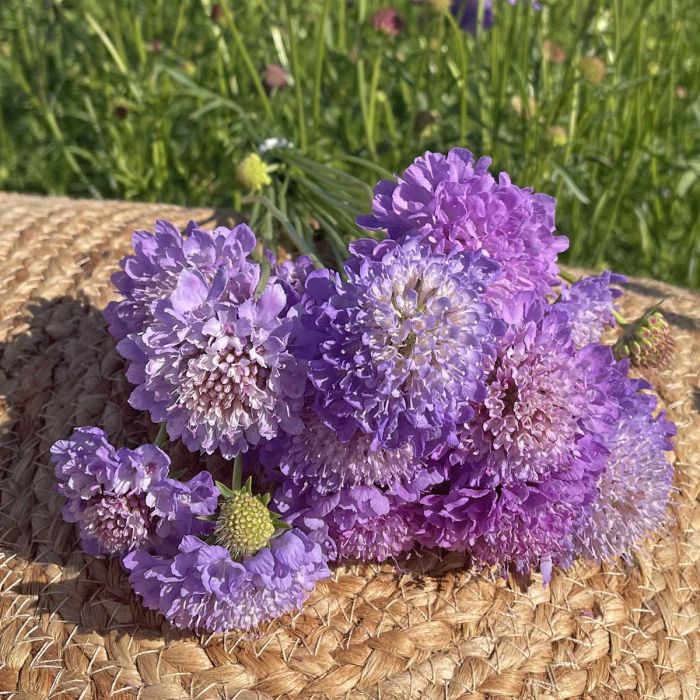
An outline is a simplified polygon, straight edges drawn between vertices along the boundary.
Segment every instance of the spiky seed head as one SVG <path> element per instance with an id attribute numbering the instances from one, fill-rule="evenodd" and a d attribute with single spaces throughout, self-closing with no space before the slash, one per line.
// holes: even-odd
<path id="1" fill-rule="evenodd" d="M 238 490 L 225 500 L 220 510 L 215 533 L 218 542 L 229 550 L 232 556 L 236 559 L 246 555 L 254 554 L 267 545 L 276 531 L 274 515 L 270 512 L 260 496 L 254 495 L 245 490 Z"/>
<path id="2" fill-rule="evenodd" d="M 647 312 L 639 319 L 629 325 L 622 336 L 617 342 L 614 349 L 618 359 L 628 357 L 632 365 L 644 369 L 663 369 L 670 364 L 675 347 L 675 342 L 669 325 L 662 313 L 654 308 Z"/>

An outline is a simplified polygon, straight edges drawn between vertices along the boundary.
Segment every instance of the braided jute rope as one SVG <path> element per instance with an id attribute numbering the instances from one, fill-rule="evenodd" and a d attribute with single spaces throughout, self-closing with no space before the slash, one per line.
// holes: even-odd
<path id="1" fill-rule="evenodd" d="M 579 563 L 568 573 L 558 571 L 546 588 L 537 575 L 526 590 L 515 582 L 466 572 L 462 555 L 425 554 L 404 564 L 337 568 L 329 582 L 319 585 L 303 612 L 277 620 L 253 640 L 234 635 L 202 637 L 170 630 L 162 618 L 142 607 L 117 563 L 82 555 L 73 525 L 63 523 L 48 451 L 53 440 L 66 437 L 75 425 L 102 425 L 115 443 L 131 446 L 155 435 L 154 426 L 127 406 L 129 386 L 100 312 L 111 296 L 109 276 L 128 249 L 133 228 L 150 228 L 157 217 L 168 218 L 181 225 L 191 218 L 214 225 L 215 212 L 164 205 L 76 201 L 2 194 L 0 202 L 0 697 L 170 700 L 177 698 L 578 698 L 700 698 L 700 300 L 690 292 L 647 280 L 633 280 L 622 299 L 623 312 L 632 315 L 665 296 L 664 310 L 679 343 L 674 367 L 652 378 L 666 408 L 679 428 L 675 451 L 677 491 L 665 531 L 644 545 L 629 561 L 602 567 Z M 193 466 L 193 457 L 177 449 L 175 463 Z"/>

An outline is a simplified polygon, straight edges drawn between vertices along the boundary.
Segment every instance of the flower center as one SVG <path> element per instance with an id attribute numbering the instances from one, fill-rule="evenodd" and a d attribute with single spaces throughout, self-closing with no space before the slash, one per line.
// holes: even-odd
<path id="1" fill-rule="evenodd" d="M 228 549 L 235 559 L 245 555 L 252 555 L 267 545 L 275 531 L 275 526 L 269 511 L 259 498 L 244 491 L 236 491 L 230 498 L 226 499 L 220 511 L 216 528 L 216 537 L 220 544 Z"/>
<path id="2" fill-rule="evenodd" d="M 220 352 L 210 349 L 200 355 L 190 359 L 186 367 L 181 373 L 181 395 L 180 402 L 191 414 L 191 422 L 196 425 L 221 425 L 248 428 L 270 400 L 266 388 L 269 372 L 261 357 L 252 355 L 249 348 L 238 348 L 232 347 Z"/>
<path id="3" fill-rule="evenodd" d="M 84 514 L 84 525 L 86 533 L 96 539 L 101 548 L 110 553 L 124 553 L 136 548 L 146 542 L 152 529 L 151 513 L 145 502 L 143 495 L 133 495 L 126 496 L 103 495 L 87 508 Z"/>

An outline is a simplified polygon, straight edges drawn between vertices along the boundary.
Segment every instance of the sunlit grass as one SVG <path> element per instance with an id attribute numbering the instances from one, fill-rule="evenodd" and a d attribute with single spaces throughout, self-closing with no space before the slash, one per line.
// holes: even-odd
<path id="1" fill-rule="evenodd" d="M 6 189 L 195 204 L 252 207 L 256 225 L 280 231 L 274 211 L 289 219 L 305 245 L 324 237 L 330 257 L 340 258 L 356 212 L 368 206 L 368 188 L 383 172 L 403 169 L 418 153 L 461 145 L 494 158 L 494 169 L 509 171 L 514 181 L 557 196 L 559 229 L 572 239 L 569 261 L 700 286 L 700 151 L 699 48 L 700 5 L 694 0 L 550 0 L 541 11 L 496 0 L 497 22 L 477 38 L 460 31 L 453 20 L 409 1 L 394 3 L 406 20 L 406 32 L 393 39 L 375 32 L 370 17 L 383 2 L 326 0 L 241 0 L 221 4 L 214 21 L 211 2 L 67 0 L 6 0 L 0 4 L 0 187 Z M 235 164 L 270 137 L 287 138 L 295 147 L 270 156 L 274 184 L 254 203 L 236 185 Z M 269 63 L 280 63 L 292 76 L 289 86 L 269 93 L 262 81 L 262 69 Z"/>

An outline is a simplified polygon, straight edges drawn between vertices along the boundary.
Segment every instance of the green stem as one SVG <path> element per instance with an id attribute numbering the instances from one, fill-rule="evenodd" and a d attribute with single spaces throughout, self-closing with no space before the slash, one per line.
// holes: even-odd
<path id="1" fill-rule="evenodd" d="M 161 448 L 165 447 L 169 441 L 165 423 L 160 423 L 159 430 L 155 440 L 156 445 Z"/>
<path id="2" fill-rule="evenodd" d="M 271 268 L 270 261 L 264 250 L 260 264 L 261 272 L 259 281 L 256 287 L 254 294 L 256 298 L 262 294 L 266 287 L 270 276 Z"/>
<path id="3" fill-rule="evenodd" d="M 259 97 L 264 110 L 269 119 L 274 119 L 274 114 L 269 99 L 252 59 L 239 32 L 232 13 L 228 10 L 227 5 L 222 3 L 224 17 L 233 38 L 234 43 L 247 70 L 252 83 Z"/>
<path id="4" fill-rule="evenodd" d="M 323 74 L 323 66 L 324 62 L 326 45 L 325 40 L 325 32 L 330 4 L 330 0 L 325 0 L 318 26 L 318 30 L 316 40 L 317 52 L 314 75 L 313 102 L 312 112 L 315 125 L 318 129 L 321 119 L 321 89 Z"/>
<path id="5" fill-rule="evenodd" d="M 267 208 L 283 227 L 290 239 L 300 252 L 309 256 L 315 267 L 322 269 L 324 266 L 319 259 L 315 251 L 300 235 L 294 228 L 282 212 L 267 198 L 260 195 L 249 195 L 242 198 L 242 204 L 254 203 L 258 203 Z"/>
<path id="6" fill-rule="evenodd" d="M 624 326 L 629 325 L 629 323 L 622 314 L 620 314 L 617 310 L 613 309 L 612 312 L 614 317 L 620 326 Z"/>
<path id="7" fill-rule="evenodd" d="M 563 280 L 571 284 L 572 284 L 578 281 L 578 278 L 572 274 L 564 270 L 560 270 L 559 275 Z"/>
<path id="8" fill-rule="evenodd" d="M 242 483 L 242 463 L 243 457 L 240 452 L 235 458 L 234 463 L 232 479 L 232 489 L 234 492 L 240 490 Z"/>

